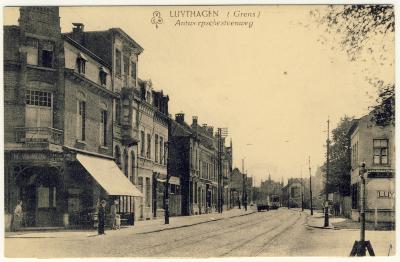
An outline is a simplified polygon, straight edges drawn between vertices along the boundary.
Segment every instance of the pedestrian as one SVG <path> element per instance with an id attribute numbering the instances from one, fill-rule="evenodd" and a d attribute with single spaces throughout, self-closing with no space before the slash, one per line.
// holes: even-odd
<path id="1" fill-rule="evenodd" d="M 114 200 L 110 208 L 110 219 L 111 229 L 115 230 L 116 228 L 116 221 L 117 209 L 116 204 L 117 206 L 118 202 L 117 200 Z"/>
<path id="2" fill-rule="evenodd" d="M 22 206 L 22 200 L 18 200 L 17 203 L 16 207 L 15 207 L 13 215 L 11 224 L 12 226 L 12 231 L 16 231 L 20 229 L 22 222 L 23 213 Z"/>
<path id="3" fill-rule="evenodd" d="M 98 234 L 100 235 L 105 234 L 104 230 L 105 224 L 105 219 L 106 215 L 105 211 L 106 201 L 104 200 L 103 199 L 100 203 L 100 205 L 98 213 Z"/>

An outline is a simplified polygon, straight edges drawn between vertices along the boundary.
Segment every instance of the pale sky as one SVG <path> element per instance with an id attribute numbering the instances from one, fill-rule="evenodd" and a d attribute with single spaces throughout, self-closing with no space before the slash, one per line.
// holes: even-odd
<path id="1" fill-rule="evenodd" d="M 394 43 L 385 38 L 379 37 L 368 42 L 378 51 L 371 55 L 366 54 L 360 62 L 350 62 L 342 51 L 338 50 L 338 43 L 329 41 L 329 36 L 323 33 L 324 27 L 318 28 L 308 14 L 311 9 L 325 10 L 323 6 L 242 6 L 228 7 L 231 14 L 235 11 L 260 13 L 260 18 L 240 19 L 235 21 L 249 20 L 254 22 L 252 28 L 242 27 L 216 27 L 206 28 L 175 26 L 177 18 L 170 16 L 170 11 L 206 9 L 218 10 L 220 14 L 217 20 L 226 20 L 227 7 L 73 7 L 60 8 L 62 32 L 72 31 L 72 22 L 84 22 L 86 31 L 103 30 L 113 27 L 120 27 L 145 49 L 139 58 L 139 78 L 151 79 L 156 89 L 163 89 L 170 97 L 170 114 L 184 112 L 186 121 L 190 124 L 193 116 L 198 116 L 201 124 L 206 123 L 215 127 L 228 127 L 229 137 L 233 139 L 234 167 L 241 168 L 242 158 L 245 158 L 245 168 L 250 176 L 254 177 L 257 184 L 271 174 L 272 179 L 279 181 L 291 177 L 308 176 L 308 156 L 311 155 L 311 165 L 313 174 L 317 165 L 322 165 L 325 157 L 326 123 L 328 115 L 331 121 L 331 129 L 335 127 L 341 117 L 347 114 L 359 117 L 367 113 L 376 96 L 376 90 L 365 81 L 365 76 L 376 76 L 386 82 L 394 82 L 394 68 L 387 63 L 383 65 L 372 58 L 379 57 L 383 46 L 388 50 L 390 59 L 394 60 Z M 19 12 L 17 8 L 5 8 L 4 21 L 6 25 L 17 23 Z M 155 10 L 160 11 L 164 22 L 157 27 L 150 22 Z M 199 21 L 198 17 L 182 20 Z M 328 39 L 321 44 L 323 37 Z"/>

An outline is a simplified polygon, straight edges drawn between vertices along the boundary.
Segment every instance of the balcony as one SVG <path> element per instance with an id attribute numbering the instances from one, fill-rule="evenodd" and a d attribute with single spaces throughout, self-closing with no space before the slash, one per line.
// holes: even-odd
<path id="1" fill-rule="evenodd" d="M 35 144 L 36 143 L 46 143 L 58 145 L 63 145 L 63 132 L 64 131 L 49 127 L 15 127 L 16 142 L 19 143 Z"/>
<path id="2" fill-rule="evenodd" d="M 122 142 L 123 144 L 131 146 L 132 145 L 136 145 L 139 141 L 139 133 L 138 129 L 133 127 L 130 125 L 123 125 L 121 131 L 121 136 Z"/>

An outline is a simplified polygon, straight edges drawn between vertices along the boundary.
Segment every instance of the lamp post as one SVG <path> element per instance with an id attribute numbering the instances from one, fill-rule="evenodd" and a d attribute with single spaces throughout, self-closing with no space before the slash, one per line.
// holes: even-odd
<path id="1" fill-rule="evenodd" d="M 355 242 L 351 251 L 350 256 L 365 256 L 366 254 L 366 250 L 369 250 L 368 251 L 371 256 L 375 256 L 375 255 L 374 251 L 370 242 L 365 240 L 365 175 L 367 172 L 365 163 L 361 163 L 359 171 L 360 180 L 360 194 L 361 198 L 360 199 L 360 240 Z"/>
<path id="2" fill-rule="evenodd" d="M 324 227 L 328 227 L 329 225 L 329 218 L 328 209 L 329 211 L 328 204 L 328 186 L 329 168 L 329 153 L 330 146 L 329 133 L 329 119 L 328 117 L 327 126 L 328 124 L 327 133 L 327 159 L 326 170 L 325 189 L 325 196 L 324 219 Z"/>
<path id="3" fill-rule="evenodd" d="M 165 224 L 169 224 L 169 189 L 170 173 L 168 169 L 169 163 L 169 151 L 168 153 L 169 146 L 169 142 L 168 140 L 165 144 L 164 153 L 164 160 L 165 158 L 165 153 L 167 157 L 167 177 L 165 189 L 165 212 L 164 214 Z"/>

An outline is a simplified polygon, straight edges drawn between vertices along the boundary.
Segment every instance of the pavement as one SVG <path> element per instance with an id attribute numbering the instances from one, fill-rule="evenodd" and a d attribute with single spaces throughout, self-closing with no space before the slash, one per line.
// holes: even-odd
<path id="1" fill-rule="evenodd" d="M 151 220 L 139 221 L 135 221 L 135 226 L 124 226 L 119 230 L 106 229 L 106 233 L 112 235 L 117 234 L 121 231 L 128 231 L 135 234 L 146 234 L 158 232 L 197 225 L 215 221 L 249 215 L 257 211 L 249 207 L 247 211 L 243 209 L 234 208 L 223 212 L 224 213 L 211 213 L 199 215 L 189 216 L 170 217 L 169 225 L 164 223 L 164 218 L 159 218 Z M 67 229 L 49 230 L 39 231 L 41 230 L 29 231 L 5 232 L 5 238 L 56 238 L 91 237 L 96 236 L 97 232 L 94 227 L 93 230 L 87 229 L 82 230 L 74 229 L 69 230 Z"/>

